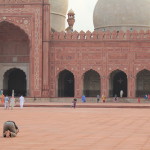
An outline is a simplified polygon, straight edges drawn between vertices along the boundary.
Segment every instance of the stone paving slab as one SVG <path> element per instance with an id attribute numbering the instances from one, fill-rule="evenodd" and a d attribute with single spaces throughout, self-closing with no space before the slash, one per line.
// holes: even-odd
<path id="1" fill-rule="evenodd" d="M 150 109 L 134 109 L 124 108 L 126 109 L 118 108 L 79 108 L 74 109 L 72 108 L 60 108 L 50 107 L 46 108 L 36 107 L 26 107 L 21 111 L 19 107 L 15 107 L 14 110 L 4 110 L 2 106 L 0 109 L 0 129 L 2 132 L 2 127 L 4 122 L 8 120 L 14 120 L 20 128 L 20 132 L 16 138 L 11 138 L 9 139 L 0 137 L 0 150 L 28 150 L 26 149 L 35 150 L 150 150 Z"/>

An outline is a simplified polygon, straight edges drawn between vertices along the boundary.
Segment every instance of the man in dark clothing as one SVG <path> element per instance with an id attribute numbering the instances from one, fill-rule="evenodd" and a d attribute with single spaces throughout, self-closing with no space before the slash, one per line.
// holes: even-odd
<path id="1" fill-rule="evenodd" d="M 76 108 L 77 99 L 75 98 L 74 100 L 73 98 L 72 105 L 73 103 L 72 107 L 75 108 Z"/>
<path id="2" fill-rule="evenodd" d="M 3 137 L 8 137 L 6 138 L 12 137 L 16 137 L 16 136 L 19 131 L 18 127 L 14 121 L 8 121 L 4 123 L 3 128 Z"/>

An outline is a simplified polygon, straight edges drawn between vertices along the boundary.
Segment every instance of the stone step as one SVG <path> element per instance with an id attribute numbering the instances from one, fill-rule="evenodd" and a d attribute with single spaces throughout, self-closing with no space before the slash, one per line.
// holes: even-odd
<path id="1" fill-rule="evenodd" d="M 33 102 L 35 103 L 44 102 L 42 103 L 47 102 L 58 102 L 67 103 L 71 103 L 74 98 L 73 97 L 71 98 L 33 98 L 25 97 L 26 102 Z M 138 103 L 138 98 L 118 98 L 118 101 L 117 99 L 116 103 Z M 97 99 L 94 97 L 92 97 L 88 98 L 90 97 L 86 98 L 86 102 L 89 103 L 97 103 Z M 115 102 L 114 100 L 114 98 L 107 98 L 106 101 L 106 103 L 113 102 Z M 146 100 L 142 98 L 140 100 L 141 103 L 150 103 L 150 100 Z M 82 98 L 77 98 L 78 102 L 82 102 L 81 99 Z M 17 97 L 16 99 L 19 101 Z M 100 98 L 100 102 L 102 102 L 101 100 Z"/>

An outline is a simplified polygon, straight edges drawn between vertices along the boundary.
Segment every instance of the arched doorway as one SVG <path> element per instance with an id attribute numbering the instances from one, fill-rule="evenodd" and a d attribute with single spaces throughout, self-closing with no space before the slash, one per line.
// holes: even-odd
<path id="1" fill-rule="evenodd" d="M 59 73 L 58 82 L 58 97 L 74 97 L 74 77 L 73 73 L 69 72 L 71 71 L 65 70 Z"/>
<path id="2" fill-rule="evenodd" d="M 144 97 L 144 95 L 149 94 L 150 94 L 150 71 L 146 70 L 143 70 L 139 72 L 136 77 L 136 97 Z"/>
<path id="3" fill-rule="evenodd" d="M 114 71 L 110 74 L 109 87 L 110 91 L 109 89 L 109 95 L 110 97 L 114 97 L 116 94 L 119 98 L 120 94 L 120 91 L 123 90 L 123 97 L 127 97 L 127 76 L 123 71 L 117 70 L 115 71 Z"/>
<path id="4" fill-rule="evenodd" d="M 4 22 L 0 22 L 0 65 L 1 63 L 3 67 L 4 65 L 4 69 L 0 70 L 1 73 L 4 74 L 3 70 L 8 70 L 11 68 L 24 68 L 25 71 L 26 69 L 26 73 L 29 80 L 29 74 L 30 52 L 30 41 L 27 34 L 26 34 L 24 30 L 23 30 L 19 27 L 13 24 L 6 21 L 2 21 Z M 4 81 L 5 85 L 3 85 L 3 80 L 4 79 L 0 78 L 0 88 L 1 90 L 2 88 L 8 86 Z M 8 92 L 9 89 L 11 89 L 11 86 L 10 86 L 3 90 L 5 90 Z M 19 74 L 17 70 L 16 71 L 12 71 L 11 69 L 11 71 L 16 73 Z M 9 80 L 12 76 L 14 75 L 10 75 Z M 28 79 L 28 84 L 27 84 L 29 87 L 29 81 Z M 7 71 L 9 72 L 8 74 L 11 72 Z M 25 90 L 23 89 L 22 89 L 23 91 Z M 23 92 L 24 94 L 26 93 L 24 92 Z M 5 74 L 4 77 L 5 79 Z M 29 88 L 28 86 L 27 88 Z M 10 92 L 9 93 L 10 95 Z"/>
<path id="5" fill-rule="evenodd" d="M 96 96 L 101 94 L 100 91 L 100 76 L 97 72 L 93 70 L 91 70 L 87 71 L 84 75 L 83 86 L 83 94 L 87 97 L 96 97 Z"/>
<path id="6" fill-rule="evenodd" d="M 27 84 L 26 77 L 25 73 L 22 70 L 14 68 L 9 70 L 4 74 L 3 86 L 3 90 L 4 94 L 8 94 L 6 95 L 11 96 L 12 94 L 12 90 L 14 90 L 15 96 L 19 96 L 22 95 L 26 96 L 27 90 Z"/>

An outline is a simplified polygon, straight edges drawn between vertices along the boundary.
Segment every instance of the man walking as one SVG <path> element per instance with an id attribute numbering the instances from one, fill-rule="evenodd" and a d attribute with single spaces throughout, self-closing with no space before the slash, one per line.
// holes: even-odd
<path id="1" fill-rule="evenodd" d="M 11 109 L 13 109 L 15 105 L 15 99 L 13 95 L 10 99 L 10 105 Z"/>
<path id="2" fill-rule="evenodd" d="M 101 96 L 97 95 L 97 103 L 99 103 L 100 99 L 100 97 Z"/>
<path id="3" fill-rule="evenodd" d="M 4 99 L 4 105 L 5 109 L 9 109 L 9 97 L 7 95 Z"/>
<path id="4" fill-rule="evenodd" d="M 20 102 L 20 108 L 23 109 L 23 107 L 25 100 L 23 96 L 22 96 L 19 98 Z"/>

